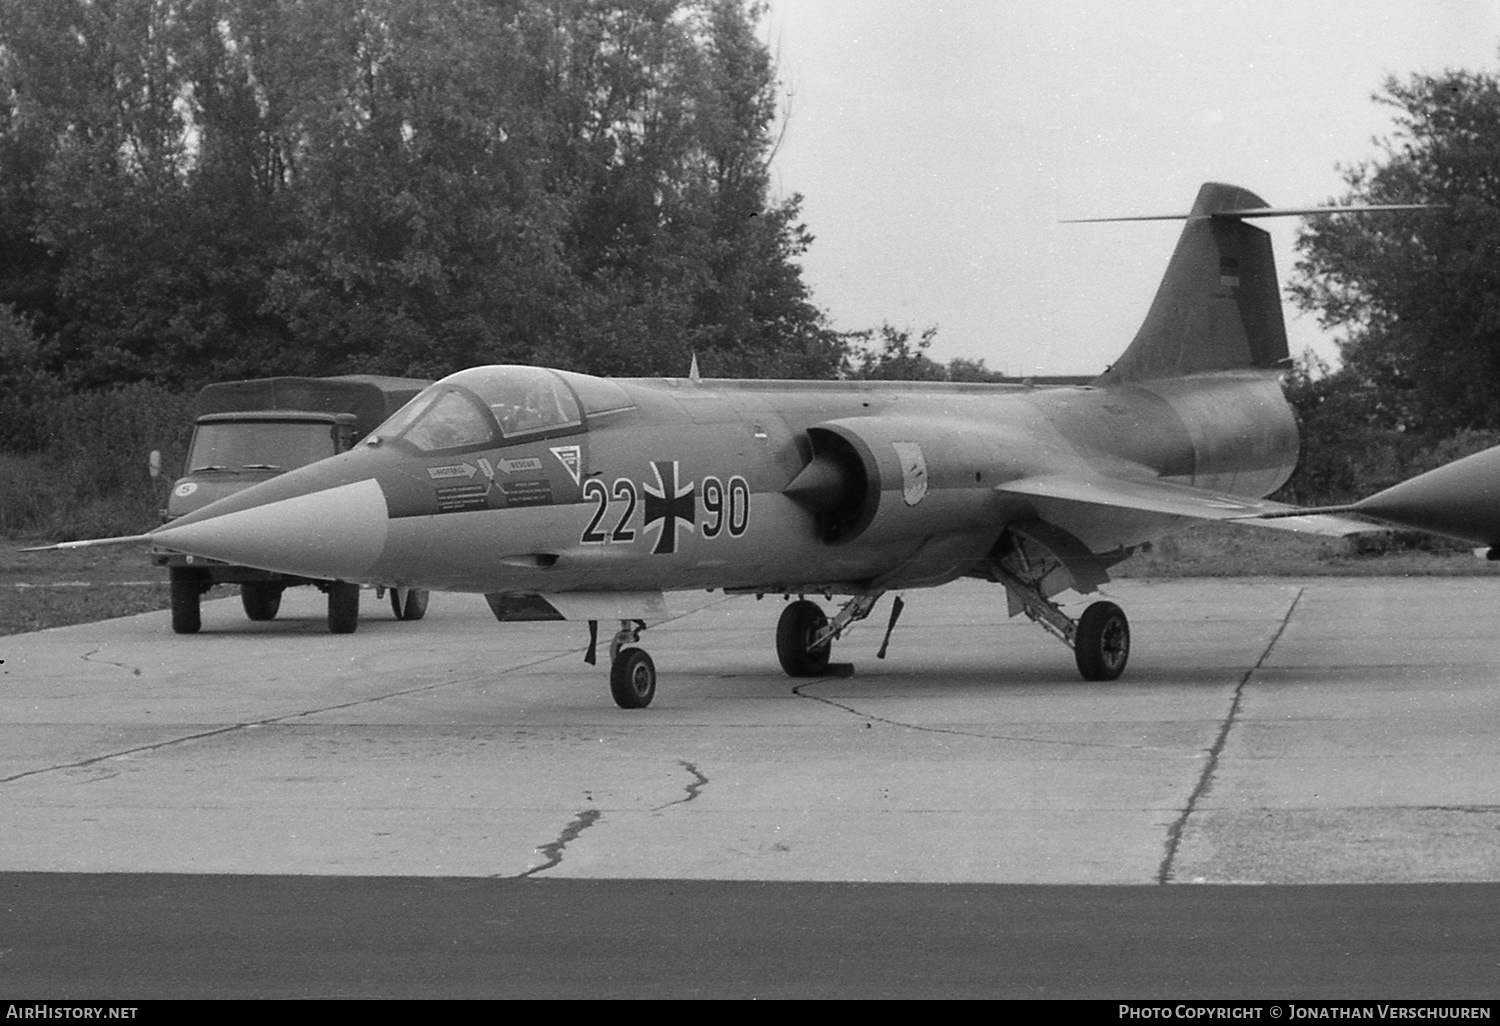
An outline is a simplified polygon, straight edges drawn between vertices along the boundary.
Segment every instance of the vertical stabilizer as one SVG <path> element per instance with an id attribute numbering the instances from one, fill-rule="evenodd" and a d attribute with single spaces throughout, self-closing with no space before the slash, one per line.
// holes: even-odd
<path id="1" fill-rule="evenodd" d="M 1197 373 L 1242 368 L 1275 368 L 1283 366 L 1289 354 L 1277 277 L 1269 234 L 1241 220 L 1270 210 L 1264 200 L 1240 187 L 1208 182 L 1202 186 L 1143 325 L 1122 357 L 1095 381 L 1102 384 L 1169 378 Z"/>

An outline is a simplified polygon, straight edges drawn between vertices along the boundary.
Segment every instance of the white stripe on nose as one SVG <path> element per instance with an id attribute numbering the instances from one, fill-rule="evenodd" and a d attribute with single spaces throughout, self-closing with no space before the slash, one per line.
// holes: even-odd
<path id="1" fill-rule="evenodd" d="M 362 581 L 382 554 L 387 537 L 387 507 L 382 489 L 373 478 L 206 518 L 177 528 L 169 524 L 151 533 L 152 540 L 164 548 L 235 564 L 309 577 Z"/>

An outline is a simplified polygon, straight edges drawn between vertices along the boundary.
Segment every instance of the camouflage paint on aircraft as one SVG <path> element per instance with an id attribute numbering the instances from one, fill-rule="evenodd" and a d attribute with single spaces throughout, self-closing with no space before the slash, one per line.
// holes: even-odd
<path id="1" fill-rule="evenodd" d="M 603 378 L 523 366 L 469 367 L 430 386 L 353 450 L 238 493 L 146 535 L 163 548 L 311 577 L 483 593 L 498 612 L 527 605 L 622 623 L 611 647 L 611 692 L 620 705 L 640 709 L 655 694 L 655 666 L 638 646 L 640 630 L 664 591 L 703 589 L 803 596 L 785 606 L 776 634 L 777 658 L 793 677 L 826 673 L 831 643 L 888 591 L 937 586 L 967 575 L 1002 585 L 1011 615 L 1023 612 L 1070 645 L 1086 680 L 1114 679 L 1129 658 L 1129 625 L 1118 605 L 1097 600 L 1075 619 L 1053 596 L 1094 592 L 1138 545 L 1202 520 L 1236 521 L 1265 512 L 1301 513 L 1262 499 L 1286 481 L 1299 455 L 1296 423 L 1279 383 L 1289 355 L 1269 237 L 1246 220 L 1315 210 L 1274 210 L 1245 189 L 1211 183 L 1202 186 L 1141 330 L 1115 363 L 1085 385 L 1048 387 L 907 382 L 797 382 Z M 1360 525 L 1299 515 L 1261 525 L 1344 535 Z M 806 595 L 847 596 L 831 619 Z"/>

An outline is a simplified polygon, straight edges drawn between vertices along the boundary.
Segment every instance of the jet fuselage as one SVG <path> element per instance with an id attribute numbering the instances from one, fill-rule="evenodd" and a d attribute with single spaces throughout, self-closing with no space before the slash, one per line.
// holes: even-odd
<path id="1" fill-rule="evenodd" d="M 1098 553 L 1128 549 L 1173 527 L 1181 518 L 1156 512 L 1067 503 L 997 491 L 1007 482 L 1039 475 L 1163 480 L 1246 496 L 1264 496 L 1284 483 L 1297 459 L 1297 431 L 1274 372 L 1241 370 L 1099 387 L 602 379 L 519 366 L 464 370 L 437 383 L 355 450 L 282 476 L 155 532 L 159 545 L 276 570 L 391 586 L 493 593 L 720 588 L 769 591 L 854 591 L 941 583 L 982 567 L 1006 524 L 1045 520 Z M 530 425 L 509 420 L 522 384 L 545 391 L 547 412 Z M 804 490 L 791 486 L 815 463 L 824 473 Z"/>

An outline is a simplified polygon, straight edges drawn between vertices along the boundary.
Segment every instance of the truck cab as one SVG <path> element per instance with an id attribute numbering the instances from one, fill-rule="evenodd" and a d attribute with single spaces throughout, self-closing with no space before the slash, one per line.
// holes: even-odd
<path id="1" fill-rule="evenodd" d="M 194 431 L 183 475 L 175 481 L 162 514 L 163 524 L 271 477 L 346 451 L 428 385 L 429 381 L 368 375 L 348 375 L 328 378 L 272 378 L 220 383 L 205 387 L 197 397 Z M 358 584 L 296 577 L 152 548 L 152 562 L 168 569 L 171 584 L 172 624 L 175 633 L 196 633 L 201 627 L 200 598 L 218 584 L 238 585 L 247 617 L 259 621 L 275 619 L 285 587 L 311 584 L 328 594 L 328 628 L 335 633 L 349 633 L 357 628 L 360 590 Z M 399 620 L 418 620 L 425 614 L 428 595 L 420 589 L 390 588 L 392 609 Z"/>

